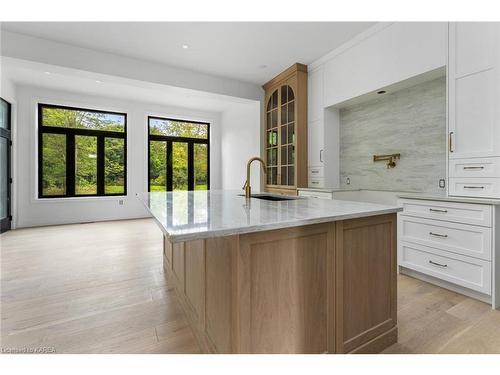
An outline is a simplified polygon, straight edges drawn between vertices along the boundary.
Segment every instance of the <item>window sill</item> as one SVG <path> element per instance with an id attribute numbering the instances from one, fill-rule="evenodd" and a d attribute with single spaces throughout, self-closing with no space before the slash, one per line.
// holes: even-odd
<path id="1" fill-rule="evenodd" d="M 96 196 L 74 197 L 59 197 L 55 198 L 47 197 L 40 198 L 38 197 L 34 199 L 34 202 L 40 203 L 63 202 L 77 202 L 100 201 L 116 201 L 120 200 L 127 199 L 127 195 L 115 195 L 111 196 Z"/>

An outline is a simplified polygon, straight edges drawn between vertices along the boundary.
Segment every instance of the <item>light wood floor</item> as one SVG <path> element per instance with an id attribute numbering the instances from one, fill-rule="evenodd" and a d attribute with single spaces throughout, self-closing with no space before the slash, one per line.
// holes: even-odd
<path id="1" fill-rule="evenodd" d="M 199 353 L 199 349 L 173 291 L 166 281 L 162 268 L 162 234 L 151 219 L 145 219 L 15 230 L 0 236 L 1 258 L 1 345 L 3 349 L 53 347 L 57 353 Z M 398 285 L 398 305 L 399 342 L 386 350 L 385 353 L 500 353 L 500 311 L 492 311 L 488 305 L 409 277 L 400 275 Z"/>

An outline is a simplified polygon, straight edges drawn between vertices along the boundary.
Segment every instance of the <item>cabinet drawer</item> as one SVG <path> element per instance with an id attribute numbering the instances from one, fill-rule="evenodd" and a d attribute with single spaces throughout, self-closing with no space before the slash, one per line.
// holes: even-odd
<path id="1" fill-rule="evenodd" d="M 403 208 L 403 214 L 431 219 L 443 220 L 447 221 L 492 227 L 492 208 L 488 205 L 449 202 L 421 200 L 410 200 L 402 199 L 398 202 Z"/>
<path id="2" fill-rule="evenodd" d="M 308 169 L 308 176 L 310 179 L 319 178 L 324 178 L 324 167 L 311 167 L 309 168 Z"/>
<path id="3" fill-rule="evenodd" d="M 306 191 L 299 190 L 298 193 L 299 196 L 310 197 L 314 198 L 329 199 L 333 199 L 333 194 L 329 192 Z"/>
<path id="4" fill-rule="evenodd" d="M 320 188 L 324 188 L 325 186 L 324 178 L 309 178 L 309 187 Z"/>
<path id="5" fill-rule="evenodd" d="M 449 178 L 449 195 L 474 197 L 495 198 L 500 198 L 500 178 Z"/>
<path id="6" fill-rule="evenodd" d="M 491 296 L 491 263 L 486 261 L 473 258 L 452 255 L 449 253 L 428 247 L 411 244 L 412 243 L 400 242 L 400 265 L 438 278 L 455 284 L 487 294 Z"/>
<path id="7" fill-rule="evenodd" d="M 473 178 L 482 177 L 500 177 L 500 158 L 479 158 L 475 159 L 450 159 L 449 169 L 449 173 L 450 177 L 469 177 Z"/>
<path id="8" fill-rule="evenodd" d="M 455 253 L 487 260 L 491 260 L 491 229 L 484 227 L 460 224 L 441 221 L 418 218 L 400 215 L 400 240 L 408 242 L 417 243 L 423 245 L 428 246 Z"/>

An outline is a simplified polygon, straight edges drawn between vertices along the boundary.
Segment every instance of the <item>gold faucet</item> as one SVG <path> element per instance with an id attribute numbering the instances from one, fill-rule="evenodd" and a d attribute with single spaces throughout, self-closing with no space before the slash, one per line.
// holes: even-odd
<path id="1" fill-rule="evenodd" d="M 251 196 L 250 175 L 250 171 L 251 163 L 256 160 L 260 162 L 264 173 L 265 174 L 267 173 L 266 168 L 266 164 L 262 158 L 258 157 L 253 157 L 248 161 L 247 166 L 247 174 L 246 181 L 243 187 L 245 191 L 245 196 L 248 200 Z"/>

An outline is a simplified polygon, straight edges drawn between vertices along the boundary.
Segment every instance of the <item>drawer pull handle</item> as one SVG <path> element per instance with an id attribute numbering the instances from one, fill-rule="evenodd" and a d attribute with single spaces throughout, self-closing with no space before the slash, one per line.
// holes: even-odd
<path id="1" fill-rule="evenodd" d="M 429 262 L 430 264 L 444 268 L 448 267 L 447 266 L 446 264 L 441 264 L 434 262 L 431 260 L 429 260 Z"/>
<path id="2" fill-rule="evenodd" d="M 463 186 L 464 189 L 483 189 L 486 187 L 482 186 Z"/>
<path id="3" fill-rule="evenodd" d="M 430 232 L 429 231 L 429 235 L 442 238 L 446 238 L 449 236 L 445 234 L 443 234 L 445 235 L 436 233 Z"/>
<path id="4" fill-rule="evenodd" d="M 429 211 L 434 212 L 445 213 L 449 212 L 447 210 L 443 210 L 430 208 Z"/>
<path id="5" fill-rule="evenodd" d="M 316 174 L 320 172 L 317 170 L 312 170 L 311 172 L 312 174 Z"/>
<path id="6" fill-rule="evenodd" d="M 481 170 L 484 169 L 484 166 L 464 166 L 463 168 L 464 170 L 468 170 L 481 169 Z"/>

